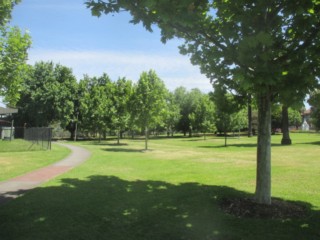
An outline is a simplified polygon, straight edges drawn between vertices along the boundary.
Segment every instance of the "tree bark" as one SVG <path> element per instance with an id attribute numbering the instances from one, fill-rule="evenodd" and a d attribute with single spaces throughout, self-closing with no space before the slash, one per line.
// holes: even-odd
<path id="1" fill-rule="evenodd" d="M 270 94 L 269 90 L 265 90 L 267 91 L 258 96 L 258 123 L 259 121 L 258 130 L 258 135 L 257 158 L 257 162 L 256 185 L 255 198 L 256 202 L 271 205 L 271 101 Z"/>
<path id="2" fill-rule="evenodd" d="M 281 144 L 284 145 L 291 145 L 292 143 L 291 138 L 290 140 L 289 127 L 289 122 L 288 111 L 288 107 L 284 105 L 282 107 L 282 137 Z"/>

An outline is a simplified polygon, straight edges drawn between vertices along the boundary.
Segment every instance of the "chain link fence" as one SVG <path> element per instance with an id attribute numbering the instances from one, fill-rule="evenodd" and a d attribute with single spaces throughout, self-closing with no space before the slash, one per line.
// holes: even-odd
<path id="1" fill-rule="evenodd" d="M 51 150 L 52 134 L 52 128 L 38 127 L 35 127 L 31 128 L 25 128 L 24 131 L 24 140 L 28 141 L 32 143 L 29 148 L 29 150 L 33 149 L 34 148 L 39 148 L 45 150 Z"/>

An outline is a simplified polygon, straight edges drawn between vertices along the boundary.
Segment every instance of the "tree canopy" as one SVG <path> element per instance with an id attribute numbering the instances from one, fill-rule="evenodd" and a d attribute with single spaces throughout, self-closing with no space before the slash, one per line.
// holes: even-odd
<path id="1" fill-rule="evenodd" d="M 67 126 L 67 125 L 73 117 L 74 111 L 74 104 L 76 97 L 77 84 L 76 79 L 72 74 L 72 70 L 64 66 L 50 62 L 38 62 L 33 66 L 29 66 L 29 72 L 24 78 L 21 91 L 21 97 L 17 103 L 17 107 L 19 108 L 18 121 L 22 126 L 25 122 L 29 126 L 38 127 L 45 126 L 45 127 L 54 122 L 59 122 L 63 128 Z"/>

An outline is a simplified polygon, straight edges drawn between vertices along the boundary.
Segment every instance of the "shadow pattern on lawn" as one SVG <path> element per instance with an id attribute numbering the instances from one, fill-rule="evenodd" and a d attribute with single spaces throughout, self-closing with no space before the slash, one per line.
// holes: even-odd
<path id="1" fill-rule="evenodd" d="M 205 146 L 198 146 L 198 148 L 210 148 L 208 149 L 213 148 L 211 149 L 218 148 L 224 148 L 231 147 L 248 148 L 252 148 L 257 147 L 257 144 L 255 143 L 235 143 L 237 144 L 231 143 L 233 144 L 227 144 L 227 146 L 226 147 L 223 143 L 223 145 Z M 271 147 L 278 147 L 285 146 L 278 143 L 273 143 L 272 142 Z"/>
<path id="2" fill-rule="evenodd" d="M 24 196 L 8 203 L 0 207 L 0 239 L 4 240 L 15 239 L 69 239 L 148 240 L 180 240 L 184 239 L 197 240 L 202 240 L 268 239 L 319 239 L 320 235 L 319 211 L 312 210 L 312 206 L 307 203 L 303 203 L 309 210 L 309 215 L 306 219 L 269 220 L 245 218 L 241 219 L 224 213 L 219 207 L 219 201 L 226 197 L 251 197 L 247 193 L 223 186 L 212 186 L 195 183 L 185 183 L 176 185 L 160 181 L 130 181 L 111 176 L 91 176 L 84 180 L 74 179 L 61 179 L 62 185 L 39 188 L 29 192 Z"/>

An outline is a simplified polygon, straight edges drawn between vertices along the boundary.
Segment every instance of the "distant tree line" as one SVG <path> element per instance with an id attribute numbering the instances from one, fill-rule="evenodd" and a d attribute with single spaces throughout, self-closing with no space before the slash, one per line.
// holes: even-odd
<path id="1" fill-rule="evenodd" d="M 20 98 L 16 105 L 20 109 L 15 121 L 18 126 L 49 126 L 58 122 L 61 127 L 70 131 L 72 140 L 76 137 L 76 129 L 87 136 L 95 136 L 104 139 L 109 132 L 113 132 L 117 137 L 119 143 L 125 132 L 133 136 L 137 133 L 145 135 L 147 139 L 150 132 L 166 132 L 169 137 L 175 133 L 180 132 L 191 137 L 195 132 L 208 133 L 217 132 L 225 136 L 229 131 L 236 132 L 248 128 L 247 96 L 231 92 L 226 89 L 218 88 L 210 93 L 203 93 L 198 89 L 193 89 L 189 91 L 183 87 L 178 87 L 173 91 L 169 91 L 162 80 L 157 75 L 155 71 L 143 72 L 136 83 L 123 77 L 115 81 L 111 80 L 106 73 L 99 77 L 91 77 L 86 75 L 78 82 L 70 68 L 50 62 L 38 62 L 33 66 L 29 66 L 24 76 L 20 92 Z M 290 109 L 290 125 L 300 125 L 299 111 Z M 273 120 L 276 128 L 280 128 L 281 118 L 279 111 L 280 105 L 276 105 Z M 256 113 L 256 107 L 252 102 L 254 120 Z M 253 119 L 255 129 L 257 124 Z"/>

